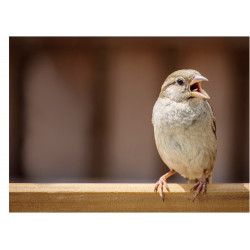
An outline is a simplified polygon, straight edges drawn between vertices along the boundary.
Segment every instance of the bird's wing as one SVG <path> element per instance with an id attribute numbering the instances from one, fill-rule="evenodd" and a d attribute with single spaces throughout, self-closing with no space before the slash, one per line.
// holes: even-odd
<path id="1" fill-rule="evenodd" d="M 212 118 L 212 129 L 214 133 L 216 138 L 217 138 L 216 135 L 216 120 L 214 116 Z"/>
<path id="2" fill-rule="evenodd" d="M 216 119 L 214 115 L 213 110 L 209 103 L 207 102 L 211 112 L 212 120 L 211 126 L 215 136 L 217 139 L 216 134 Z"/>

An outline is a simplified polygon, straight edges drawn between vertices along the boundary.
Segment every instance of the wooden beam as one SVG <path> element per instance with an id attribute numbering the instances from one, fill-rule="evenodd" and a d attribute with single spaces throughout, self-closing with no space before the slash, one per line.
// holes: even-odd
<path id="1" fill-rule="evenodd" d="M 154 184 L 94 184 L 85 183 L 79 184 L 52 183 L 48 184 L 20 183 L 11 183 L 9 186 L 9 211 L 12 212 L 249 212 L 249 183 L 233 184 L 209 184 L 205 195 L 199 196 L 193 203 L 192 201 L 194 194 L 190 192 L 191 184 L 169 184 L 170 193 L 165 193 L 165 201 L 163 202 L 159 195 L 153 192 L 154 188 Z"/>

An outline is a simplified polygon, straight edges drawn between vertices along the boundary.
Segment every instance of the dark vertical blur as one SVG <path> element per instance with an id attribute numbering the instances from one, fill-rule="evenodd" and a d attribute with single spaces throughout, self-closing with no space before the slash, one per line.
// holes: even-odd
<path id="1" fill-rule="evenodd" d="M 67 181 L 72 182 L 154 182 L 168 170 L 160 159 L 155 146 L 151 121 L 152 108 L 158 96 L 161 85 L 167 76 L 175 70 L 186 68 L 196 69 L 210 81 L 203 86 L 211 97 L 210 102 L 213 108 L 217 122 L 218 152 L 213 178 L 213 182 L 249 182 L 249 70 L 249 37 L 243 37 L 78 37 L 59 37 L 55 38 L 43 37 L 9 37 L 10 57 L 10 182 L 17 182 L 51 182 Z M 183 178 L 177 175 L 170 178 L 169 182 L 184 182 Z"/>
<path id="2" fill-rule="evenodd" d="M 233 86 L 234 90 L 234 107 L 232 111 L 232 115 L 236 118 L 233 121 L 232 145 L 234 145 L 234 149 L 232 153 L 232 157 L 231 170 L 232 168 L 231 177 L 232 181 L 235 182 L 239 181 L 245 182 L 249 182 L 249 168 L 245 166 L 249 166 L 249 141 L 246 139 L 249 138 L 249 115 L 249 106 L 247 101 L 249 101 L 249 85 L 244 82 L 245 81 L 249 83 L 249 54 L 245 53 L 244 49 L 240 48 L 232 52 L 232 59 L 235 63 L 235 66 L 233 74 L 233 82 L 236 84 Z"/>
<path id="3" fill-rule="evenodd" d="M 106 162 L 105 145 L 107 142 L 107 113 L 108 85 L 107 72 L 108 60 L 107 62 L 108 54 L 106 42 L 107 41 L 103 41 L 96 47 L 96 51 L 94 51 L 94 59 L 95 75 L 94 80 L 92 84 L 92 93 L 91 97 L 93 101 L 93 116 L 91 124 L 91 135 L 93 135 L 90 142 L 91 153 L 91 161 L 89 167 L 89 173 L 88 173 L 91 178 L 101 178 L 105 176 Z"/>

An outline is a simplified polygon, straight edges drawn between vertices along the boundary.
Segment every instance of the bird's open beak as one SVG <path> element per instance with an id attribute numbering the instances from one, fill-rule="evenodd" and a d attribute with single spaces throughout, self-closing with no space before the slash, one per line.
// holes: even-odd
<path id="1" fill-rule="evenodd" d="M 189 91 L 191 92 L 191 96 L 194 97 L 204 99 L 210 99 L 209 95 L 206 92 L 206 91 L 201 88 L 201 82 L 204 81 L 208 81 L 208 79 L 204 77 L 199 75 L 195 75 L 194 79 L 190 82 L 189 87 Z"/>

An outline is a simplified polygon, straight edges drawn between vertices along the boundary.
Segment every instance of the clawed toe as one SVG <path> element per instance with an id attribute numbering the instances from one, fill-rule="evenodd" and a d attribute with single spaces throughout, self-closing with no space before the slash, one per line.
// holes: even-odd
<path id="1" fill-rule="evenodd" d="M 194 202 L 197 197 L 200 193 L 201 192 L 202 192 L 203 196 L 206 191 L 206 181 L 202 179 L 196 183 L 191 189 L 191 191 L 197 190 L 196 191 L 196 192 L 194 196 L 193 201 Z"/>
<path id="2" fill-rule="evenodd" d="M 157 183 L 156 182 L 154 190 L 156 193 L 159 187 L 159 192 L 161 197 L 163 200 L 164 202 L 164 197 L 163 188 L 164 186 L 169 193 L 170 191 L 166 181 L 167 179 L 168 178 L 177 172 L 174 171 L 176 170 L 172 170 L 170 171 L 166 174 L 162 176 L 161 177 Z"/>
<path id="3" fill-rule="evenodd" d="M 165 187 L 168 192 L 170 192 L 169 188 L 165 179 L 161 177 L 157 183 L 156 182 L 154 190 L 156 193 L 159 187 L 159 193 L 161 197 L 163 200 L 164 202 L 164 198 L 163 187 Z"/>

